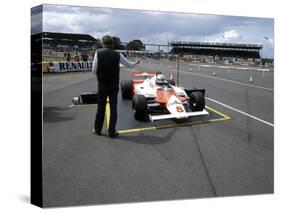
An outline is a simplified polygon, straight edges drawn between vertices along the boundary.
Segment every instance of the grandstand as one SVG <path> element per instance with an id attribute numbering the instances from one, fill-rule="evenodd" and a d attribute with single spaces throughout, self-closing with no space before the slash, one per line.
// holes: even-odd
<path id="1" fill-rule="evenodd" d="M 96 39 L 91 36 L 87 34 L 77 34 L 63 33 L 59 33 L 43 32 L 42 35 L 42 41 L 43 49 L 52 50 L 60 52 L 71 52 L 75 51 L 80 52 L 87 52 L 91 51 L 99 46 L 97 39 Z"/>
<path id="2" fill-rule="evenodd" d="M 68 54 L 70 59 L 71 60 L 85 60 L 91 59 L 93 55 L 92 55 L 95 49 L 101 46 L 99 41 L 91 36 L 87 34 L 81 34 L 63 33 L 43 32 L 36 34 L 32 35 L 31 39 L 36 41 L 36 43 L 42 45 L 42 50 L 43 61 L 50 61 L 48 62 L 56 61 L 67 60 Z"/>
<path id="3" fill-rule="evenodd" d="M 218 60 L 239 61 L 237 60 L 247 61 L 260 62 L 261 58 L 261 54 L 260 53 L 262 49 L 262 45 L 252 44 L 246 44 L 224 43 L 198 42 L 180 42 L 172 41 L 170 44 L 172 48 L 171 53 L 187 57 L 188 55 L 191 58 L 206 58 L 214 60 Z"/>

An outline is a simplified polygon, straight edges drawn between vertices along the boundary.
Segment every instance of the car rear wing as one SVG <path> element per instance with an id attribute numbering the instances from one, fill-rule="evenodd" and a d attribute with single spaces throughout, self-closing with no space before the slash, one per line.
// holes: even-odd
<path id="1" fill-rule="evenodd" d="M 201 92 L 203 96 L 205 96 L 206 90 L 207 89 L 184 89 L 185 92 L 189 97 L 191 93 L 194 92 Z"/>

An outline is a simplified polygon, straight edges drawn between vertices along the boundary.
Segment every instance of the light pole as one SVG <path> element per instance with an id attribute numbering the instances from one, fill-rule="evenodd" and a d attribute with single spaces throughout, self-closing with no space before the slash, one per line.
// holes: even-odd
<path id="1" fill-rule="evenodd" d="M 176 58 L 176 62 L 177 74 L 177 86 L 179 86 L 179 58 L 177 54 Z"/>

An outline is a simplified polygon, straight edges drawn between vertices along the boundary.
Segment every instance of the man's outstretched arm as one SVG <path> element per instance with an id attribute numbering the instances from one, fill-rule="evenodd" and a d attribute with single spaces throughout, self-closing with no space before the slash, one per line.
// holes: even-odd
<path id="1" fill-rule="evenodd" d="M 120 63 L 126 66 L 131 68 L 140 63 L 140 60 L 138 59 L 134 62 L 133 62 L 129 60 L 121 53 L 120 54 Z"/>
<path id="2" fill-rule="evenodd" d="M 97 57 L 97 52 L 95 52 L 94 58 L 92 66 L 92 73 L 93 71 L 96 75 L 97 71 L 97 62 L 98 64 Z"/>

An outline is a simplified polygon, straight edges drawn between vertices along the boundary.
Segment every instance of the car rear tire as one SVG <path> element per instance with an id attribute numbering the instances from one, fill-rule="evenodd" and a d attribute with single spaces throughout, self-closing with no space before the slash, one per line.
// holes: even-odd
<path id="1" fill-rule="evenodd" d="M 121 82 L 121 86 L 122 98 L 125 99 L 132 99 L 132 90 L 133 84 L 132 80 L 124 80 L 122 81 Z"/>
<path id="2" fill-rule="evenodd" d="M 148 113 L 148 109 L 146 100 L 145 96 L 141 95 L 135 95 L 133 98 L 132 104 L 134 112 L 134 115 L 135 119 L 141 121 L 145 121 L 147 119 Z"/>
<path id="3" fill-rule="evenodd" d="M 200 92 L 192 92 L 190 95 L 189 105 L 191 110 L 194 111 L 202 111 L 205 107 L 205 100 L 204 95 Z"/>

